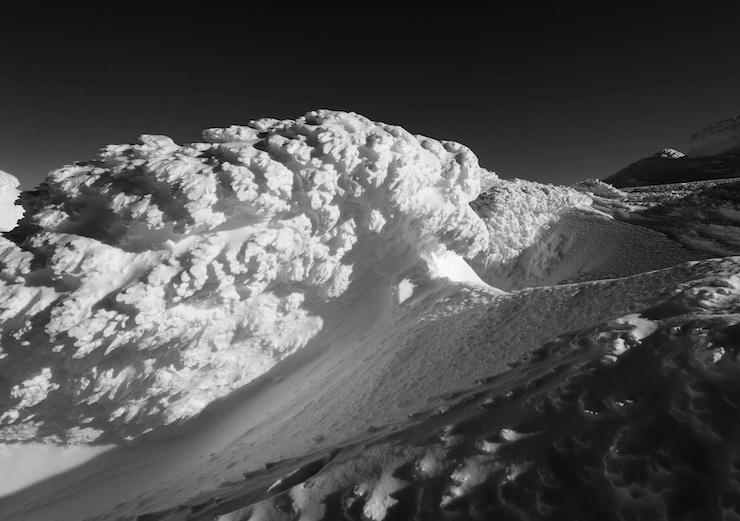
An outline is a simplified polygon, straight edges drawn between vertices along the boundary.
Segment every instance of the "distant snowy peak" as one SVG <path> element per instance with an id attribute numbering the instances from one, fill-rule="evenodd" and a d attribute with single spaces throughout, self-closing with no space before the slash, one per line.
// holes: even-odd
<path id="1" fill-rule="evenodd" d="M 260 119 L 246 125 L 205 130 L 205 142 L 180 146 L 165 136 L 143 135 L 138 145 L 112 145 L 103 149 L 99 160 L 77 163 L 52 172 L 38 192 L 26 194 L 27 216 L 9 240 L 0 243 L 0 353 L 6 396 L 0 399 L 0 437 L 11 440 L 38 439 L 67 442 L 91 441 L 111 432 L 131 438 L 149 430 L 193 416 L 214 400 L 246 384 L 309 341 L 325 324 L 321 306 L 346 292 L 353 281 L 374 275 L 389 286 L 395 274 L 416 265 L 427 267 L 427 276 L 463 280 L 478 279 L 461 257 L 471 258 L 489 247 L 486 226 L 468 204 L 479 195 L 481 171 L 474 153 L 457 143 L 415 136 L 400 127 L 374 122 L 353 113 L 319 110 L 294 120 Z M 17 196 L 13 177 L 0 176 L 3 211 Z M 52 366 L 40 366 L 38 361 L 54 359 Z M 2 224 L 12 229 L 16 217 Z"/>
<path id="2" fill-rule="evenodd" d="M 603 180 L 618 188 L 715 179 L 740 177 L 740 117 L 735 117 L 710 125 L 691 136 L 689 153 L 685 154 L 671 148 L 664 149 L 651 156 L 638 160 Z"/>
<path id="3" fill-rule="evenodd" d="M 685 156 L 686 154 L 672 148 L 665 148 L 656 154 L 657 156 L 670 159 L 677 159 Z"/>
<path id="4" fill-rule="evenodd" d="M 22 207 L 15 204 L 20 194 L 20 190 L 18 190 L 19 182 L 17 178 L 1 170 L 0 171 L 0 232 L 9 231 L 14 228 L 22 217 L 24 212 Z"/>

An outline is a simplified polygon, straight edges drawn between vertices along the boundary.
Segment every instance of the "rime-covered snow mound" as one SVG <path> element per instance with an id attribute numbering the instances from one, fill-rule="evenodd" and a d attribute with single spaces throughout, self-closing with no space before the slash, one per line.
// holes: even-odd
<path id="1" fill-rule="evenodd" d="M 476 257 L 473 264 L 485 277 L 496 281 L 498 285 L 505 284 L 512 277 L 517 261 L 526 250 L 540 241 L 542 233 L 566 212 L 577 208 L 590 207 L 591 199 L 587 196 L 572 189 L 519 180 L 508 181 L 496 180 L 471 204 L 486 224 L 490 239 L 490 246 Z"/>
<path id="2" fill-rule="evenodd" d="M 458 256 L 472 257 L 488 246 L 486 228 L 468 204 L 480 191 L 480 170 L 475 156 L 465 146 L 412 135 L 399 127 L 374 122 L 355 114 L 319 110 L 296 120 L 261 119 L 246 125 L 206 130 L 205 142 L 180 146 L 164 136 L 142 136 L 142 145 L 107 146 L 98 160 L 54 170 L 27 206 L 33 210 L 10 241 L 0 243 L 0 321 L 4 399 L 0 403 L 0 439 L 88 442 L 107 434 L 132 438 L 155 427 L 194 416 L 213 400 L 245 385 L 304 344 L 322 328 L 321 304 L 343 293 L 365 271 L 396 273 L 424 260 L 437 276 L 476 278 Z M 2 204 L 13 191 L 12 179 L 2 175 Z"/>
<path id="3" fill-rule="evenodd" d="M 633 274 L 699 258 L 659 234 L 619 223 L 596 208 L 599 197 L 592 192 L 523 181 L 504 181 L 480 167 L 473 152 L 459 144 L 412 135 L 400 127 L 373 122 L 356 114 L 323 110 L 292 120 L 261 119 L 246 125 L 205 130 L 205 142 L 180 146 L 164 136 L 143 135 L 139 145 L 106 146 L 97 160 L 77 163 L 52 172 L 40 189 L 23 195 L 28 214 L 0 245 L 0 373 L 6 398 L 0 401 L 0 439 L 72 443 L 135 438 L 158 427 L 193 417 L 210 403 L 251 382 L 313 338 L 332 316 L 331 303 L 355 282 L 377 278 L 376 284 L 393 287 L 398 300 L 406 300 L 421 283 L 400 275 L 418 265 L 426 276 L 506 289 Z M 3 173 L 0 204 L 11 204 L 18 194 L 13 177 Z M 14 205 L 4 212 L 6 231 L 12 229 L 23 209 Z"/>
<path id="4" fill-rule="evenodd" d="M 591 180 L 580 183 L 573 188 L 548 185 L 528 181 L 492 179 L 487 183 L 488 187 L 471 205 L 484 221 L 489 235 L 489 246 L 469 261 L 481 278 L 493 286 L 506 290 L 537 286 L 625 276 L 667 267 L 683 262 L 705 258 L 705 254 L 688 250 L 676 241 L 650 229 L 628 225 L 615 218 L 615 210 L 628 195 L 603 182 Z"/>

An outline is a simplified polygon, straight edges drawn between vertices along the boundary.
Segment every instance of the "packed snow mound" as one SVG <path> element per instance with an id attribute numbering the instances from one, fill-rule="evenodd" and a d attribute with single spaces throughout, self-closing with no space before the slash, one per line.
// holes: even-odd
<path id="1" fill-rule="evenodd" d="M 260 119 L 245 125 L 205 130 L 203 142 L 180 146 L 165 136 L 142 135 L 141 144 L 108 146 L 101 151 L 99 160 L 77 163 L 52 172 L 38 192 L 29 195 L 29 214 L 12 236 L 0 244 L 0 338 L 4 400 L 0 401 L 0 439 L 60 442 L 104 441 L 112 436 L 132 439 L 156 427 L 192 417 L 214 400 L 240 388 L 301 347 L 323 327 L 322 306 L 369 272 L 393 275 L 418 263 L 436 277 L 460 277 L 461 256 L 470 258 L 489 247 L 486 226 L 468 205 L 480 192 L 480 169 L 475 155 L 463 145 L 412 135 L 400 127 L 372 122 L 358 114 L 320 110 L 294 120 Z M 0 177 L 3 198 L 15 188 L 10 177 Z"/>
<path id="2" fill-rule="evenodd" d="M 501 180 L 493 185 L 471 204 L 485 222 L 490 235 L 490 245 L 488 249 L 481 252 L 487 264 L 505 263 L 513 259 L 534 242 L 544 225 L 555 220 L 563 211 L 578 207 L 589 207 L 592 199 L 569 188 L 515 179 L 511 181 Z"/>
<path id="3" fill-rule="evenodd" d="M 556 186 L 521 180 L 510 181 L 497 179 L 488 184 L 488 188 L 471 205 L 485 222 L 489 235 L 489 248 L 481 252 L 469 262 L 484 281 L 502 290 L 516 290 L 527 287 L 558 284 L 627 276 L 646 271 L 665 268 L 684 262 L 706 258 L 707 254 L 689 249 L 675 234 L 670 238 L 663 233 L 623 222 L 634 208 L 625 202 L 630 199 L 627 193 L 601 181 L 592 179 L 583 181 L 571 187 Z"/>
<path id="4" fill-rule="evenodd" d="M 588 196 L 570 188 L 515 179 L 510 181 L 500 180 L 494 181 L 471 205 L 485 223 L 489 237 L 489 247 L 481 251 L 470 263 L 484 280 L 497 287 L 507 289 L 521 285 L 523 278 L 517 267 L 523 253 L 529 248 L 541 243 L 543 235 L 567 212 L 577 208 L 589 208 L 592 201 Z"/>
<path id="5" fill-rule="evenodd" d="M 10 231 L 15 227 L 17 223 L 23 216 L 23 208 L 15 203 L 20 193 L 18 189 L 19 183 L 18 179 L 0 169 L 0 232 Z"/>

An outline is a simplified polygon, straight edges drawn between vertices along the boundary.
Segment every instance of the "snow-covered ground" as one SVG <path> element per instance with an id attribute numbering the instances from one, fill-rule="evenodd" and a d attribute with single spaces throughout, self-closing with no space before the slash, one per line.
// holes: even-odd
<path id="1" fill-rule="evenodd" d="M 475 155 L 462 145 L 427 138 L 350 113 L 316 111 L 296 120 L 257 119 L 248 125 L 204 131 L 205 142 L 179 146 L 163 136 L 143 136 L 141 145 L 108 146 L 98 159 L 52 171 L 45 184 L 21 197 L 27 215 L 11 208 L 17 194 L 12 176 L 0 176 L 0 199 L 7 232 L 0 242 L 0 437 L 0 518 L 9 520 L 366 519 L 739 519 L 740 497 L 738 350 L 740 346 L 740 256 L 735 258 L 740 197 L 730 183 L 676 192 L 661 187 L 619 190 L 595 181 L 569 188 L 502 179 L 479 167 Z M 695 239 L 710 229 L 716 242 Z"/>

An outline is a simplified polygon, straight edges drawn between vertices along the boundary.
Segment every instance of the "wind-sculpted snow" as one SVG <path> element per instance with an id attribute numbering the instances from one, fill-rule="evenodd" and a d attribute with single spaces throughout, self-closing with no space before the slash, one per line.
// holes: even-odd
<path id="1" fill-rule="evenodd" d="M 506 181 L 502 180 L 492 186 L 473 203 L 473 207 L 481 214 L 491 235 L 491 245 L 486 254 L 495 262 L 505 262 L 514 258 L 524 249 L 532 244 L 544 225 L 555 220 L 560 212 L 579 206 L 590 206 L 591 199 L 569 188 L 543 184 L 520 180 Z"/>
<path id="2" fill-rule="evenodd" d="M 708 257 L 705 253 L 687 248 L 683 239 L 672 233 L 667 237 L 662 233 L 622 222 L 635 210 L 628 202 L 628 194 L 606 183 L 593 179 L 580 182 L 571 188 L 518 180 L 508 181 L 497 179 L 489 182 L 489 186 L 471 205 L 485 222 L 489 235 L 489 248 L 480 252 L 470 262 L 482 279 L 499 289 L 512 290 L 528 287 L 626 276 Z"/>
<path id="3" fill-rule="evenodd" d="M 399 127 L 374 122 L 353 113 L 316 111 L 296 120 L 261 119 L 247 125 L 205 130 L 205 142 L 180 146 L 165 136 L 142 136 L 140 145 L 107 146 L 98 159 L 54 170 L 37 192 L 27 197 L 28 216 L 0 247 L 0 319 L 3 392 L 0 415 L 0 439 L 84 442 L 122 437 L 132 439 L 149 430 L 194 416 L 212 401 L 244 385 L 302 346 L 323 327 L 322 304 L 342 294 L 365 271 L 392 274 L 427 259 L 442 277 L 440 260 L 474 256 L 488 247 L 486 228 L 468 204 L 480 191 L 478 159 L 463 145 L 414 136 Z M 15 188 L 2 176 L 0 198 Z"/>
<path id="4" fill-rule="evenodd" d="M 21 192 L 17 189 L 19 182 L 14 176 L 0 170 L 0 232 L 8 231 L 12 230 L 23 215 L 23 208 L 15 203 Z"/>
<path id="5" fill-rule="evenodd" d="M 542 238 L 553 224 L 565 213 L 574 209 L 590 207 L 592 200 L 588 196 L 570 188 L 520 180 L 507 181 L 498 180 L 493 182 L 485 192 L 471 204 L 484 221 L 488 230 L 490 245 L 473 259 L 472 264 L 483 279 L 498 287 L 509 288 L 526 279 L 535 280 L 549 268 L 549 264 L 556 262 L 551 255 L 540 255 L 540 266 L 523 270 L 519 260 L 526 250 L 542 242 Z"/>

